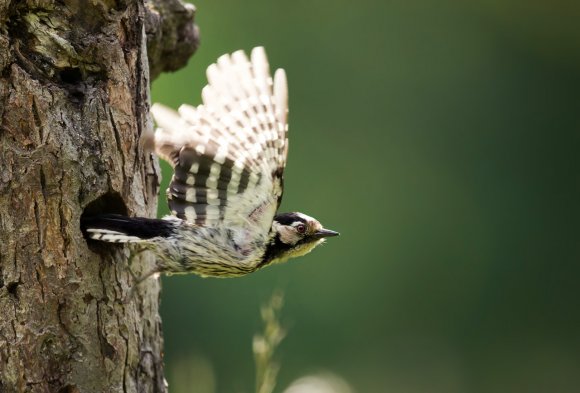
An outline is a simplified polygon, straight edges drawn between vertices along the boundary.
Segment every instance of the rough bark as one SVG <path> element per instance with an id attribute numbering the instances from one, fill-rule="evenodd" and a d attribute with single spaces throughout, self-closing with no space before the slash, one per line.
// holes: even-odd
<path id="1" fill-rule="evenodd" d="M 186 7 L 174 14 L 156 11 L 160 9 L 177 10 L 176 0 L 145 3 L 141 0 L 0 0 L 0 392 L 109 392 L 164 391 L 161 324 L 158 312 L 160 286 L 156 280 L 147 280 L 129 304 L 123 302 L 133 282 L 127 263 L 128 249 L 123 246 L 88 245 L 81 233 L 78 222 L 83 213 L 114 212 L 155 217 L 159 171 L 156 161 L 142 150 L 138 138 L 151 127 L 149 116 L 149 72 L 146 44 L 148 36 L 155 55 L 150 62 L 155 73 L 183 65 L 197 44 L 197 32 L 193 25 L 193 9 Z M 133 269 L 138 275 L 153 263 L 151 256 L 144 255 L 133 262 Z M 170 50 L 178 50 L 171 62 L 160 60 Z"/>
<path id="2" fill-rule="evenodd" d="M 199 32 L 197 26 L 193 22 L 196 10 L 192 4 L 183 3 L 179 0 L 158 0 L 156 1 L 146 1 L 147 10 L 145 22 L 151 78 L 155 79 L 161 72 L 171 72 L 183 67 L 199 45 Z"/>

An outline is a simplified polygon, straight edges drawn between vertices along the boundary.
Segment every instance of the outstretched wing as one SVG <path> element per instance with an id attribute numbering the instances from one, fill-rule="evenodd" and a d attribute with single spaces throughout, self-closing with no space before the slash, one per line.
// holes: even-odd
<path id="1" fill-rule="evenodd" d="M 167 194 L 169 206 L 174 215 L 197 225 L 212 226 L 222 223 L 228 226 L 257 226 L 262 234 L 269 231 L 283 192 L 283 171 L 285 166 L 288 146 L 287 137 L 287 83 L 283 69 L 277 69 L 273 82 L 270 73 L 266 55 L 262 46 L 252 49 L 250 60 L 242 50 L 221 57 L 207 69 L 208 84 L 202 91 L 203 104 L 196 107 L 182 105 L 177 112 L 157 104 L 153 105 L 151 112 L 159 128 L 155 133 L 154 142 L 156 153 L 172 165 L 174 172 Z"/>

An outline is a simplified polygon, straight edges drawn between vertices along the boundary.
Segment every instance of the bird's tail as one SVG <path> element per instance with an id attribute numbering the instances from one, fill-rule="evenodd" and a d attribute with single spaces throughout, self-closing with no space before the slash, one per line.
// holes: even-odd
<path id="1" fill-rule="evenodd" d="M 155 238 L 159 238 L 168 237 L 172 235 L 175 229 L 175 223 L 167 220 L 145 218 L 137 217 L 133 218 L 115 214 L 107 214 L 88 217 L 81 217 L 81 228 L 85 236 L 90 239 L 101 241 L 117 243 L 130 243 L 154 241 Z"/>

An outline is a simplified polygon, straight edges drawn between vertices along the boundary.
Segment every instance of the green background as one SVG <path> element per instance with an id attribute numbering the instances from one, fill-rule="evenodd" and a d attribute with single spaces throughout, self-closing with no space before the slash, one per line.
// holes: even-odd
<path id="1" fill-rule="evenodd" d="M 282 392 L 296 377 L 327 370 L 345 379 L 358 392 L 580 392 L 580 239 L 579 235 L 580 65 L 580 7 L 571 1 L 414 1 L 271 1 L 197 0 L 202 45 L 185 70 L 161 76 L 153 85 L 153 100 L 175 107 L 184 102 L 198 104 L 207 66 L 223 53 L 265 45 L 272 66 L 287 69 L 290 94 L 290 149 L 282 210 L 308 213 L 342 234 L 303 258 L 238 279 L 203 279 L 195 276 L 163 277 L 162 314 L 165 340 L 167 376 L 172 392 L 253 392 L 251 340 L 260 327 L 259 307 L 277 287 L 286 293 L 283 322 L 290 332 L 277 354 L 282 363 L 277 392 Z M 166 202 L 161 200 L 160 214 L 166 214 Z M 165 167 L 165 183 L 171 177 Z"/>

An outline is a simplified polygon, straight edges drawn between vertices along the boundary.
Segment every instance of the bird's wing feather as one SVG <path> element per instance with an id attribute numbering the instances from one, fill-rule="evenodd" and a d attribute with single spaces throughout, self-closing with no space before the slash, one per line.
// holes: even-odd
<path id="1" fill-rule="evenodd" d="M 283 192 L 283 171 L 285 166 L 288 146 L 287 137 L 287 85 L 284 71 L 280 69 L 275 72 L 274 80 L 270 77 L 268 61 L 263 47 L 253 48 L 250 60 L 242 50 L 221 57 L 207 69 L 208 84 L 202 91 L 203 104 L 196 107 L 183 104 L 177 112 L 155 103 L 151 110 L 159 129 L 155 132 L 154 143 L 157 154 L 173 166 L 174 172 L 167 194 L 169 206 L 174 215 L 197 225 L 212 226 L 222 223 L 228 226 L 258 227 L 261 234 L 269 231 Z"/>

